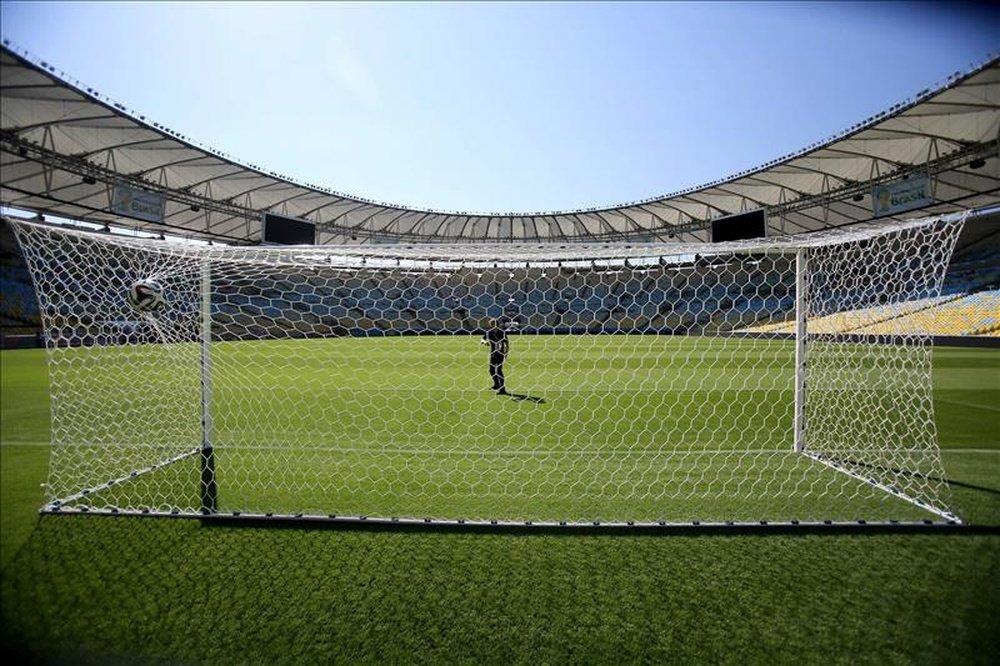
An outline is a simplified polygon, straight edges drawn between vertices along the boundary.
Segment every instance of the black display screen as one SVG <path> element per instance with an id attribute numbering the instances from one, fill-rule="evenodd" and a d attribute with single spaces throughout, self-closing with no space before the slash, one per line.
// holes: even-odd
<path id="1" fill-rule="evenodd" d="M 764 208 L 757 210 L 716 219 L 712 221 L 712 242 L 721 242 L 745 239 L 759 238 L 766 236 L 766 217 Z"/>
<path id="2" fill-rule="evenodd" d="M 263 228 L 262 239 L 264 244 L 297 245 L 314 245 L 316 237 L 316 227 L 312 223 L 297 219 L 273 214 L 265 213 L 263 220 Z"/>

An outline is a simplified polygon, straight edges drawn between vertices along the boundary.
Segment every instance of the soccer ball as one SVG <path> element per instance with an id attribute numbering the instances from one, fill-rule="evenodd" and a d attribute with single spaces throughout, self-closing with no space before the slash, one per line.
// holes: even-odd
<path id="1" fill-rule="evenodd" d="M 140 312 L 155 312 L 161 310 L 166 306 L 166 302 L 162 286 L 156 281 L 147 279 L 135 282 L 128 290 L 126 297 L 127 302 L 131 307 Z"/>

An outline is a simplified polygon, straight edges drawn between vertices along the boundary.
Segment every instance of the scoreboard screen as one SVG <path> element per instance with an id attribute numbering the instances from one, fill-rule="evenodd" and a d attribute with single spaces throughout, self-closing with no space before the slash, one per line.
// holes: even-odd
<path id="1" fill-rule="evenodd" d="M 766 237 L 766 216 L 764 208 L 753 211 L 719 218 L 712 221 L 712 242 L 721 242 Z"/>
<path id="2" fill-rule="evenodd" d="M 314 224 L 300 219 L 265 213 L 263 217 L 262 242 L 266 244 L 289 245 L 314 245 L 316 241 L 316 228 Z"/>

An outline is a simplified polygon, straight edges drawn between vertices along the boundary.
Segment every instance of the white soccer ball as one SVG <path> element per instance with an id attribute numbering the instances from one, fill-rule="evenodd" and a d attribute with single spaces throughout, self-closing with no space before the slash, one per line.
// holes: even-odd
<path id="1" fill-rule="evenodd" d="M 156 281 L 147 279 L 135 282 L 128 290 L 126 299 L 130 306 L 136 310 L 142 312 L 155 312 L 161 310 L 166 306 L 163 287 Z"/>

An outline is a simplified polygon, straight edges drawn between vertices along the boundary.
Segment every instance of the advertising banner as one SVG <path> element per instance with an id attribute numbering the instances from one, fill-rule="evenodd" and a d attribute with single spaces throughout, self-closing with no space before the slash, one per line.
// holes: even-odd
<path id="1" fill-rule="evenodd" d="M 162 195 L 144 190 L 133 188 L 123 184 L 115 184 L 111 208 L 113 212 L 126 216 L 154 223 L 163 223 L 165 200 Z"/>
<path id="2" fill-rule="evenodd" d="M 874 217 L 879 217 L 924 207 L 933 203 L 930 180 L 926 174 L 911 176 L 907 179 L 880 184 L 874 187 L 872 196 Z"/>

